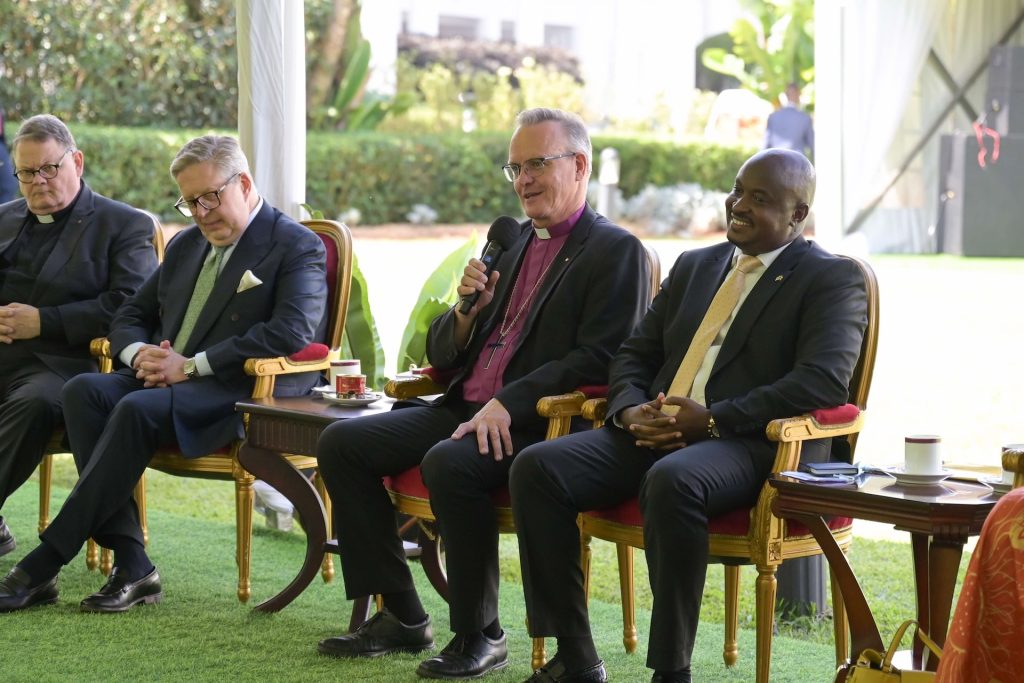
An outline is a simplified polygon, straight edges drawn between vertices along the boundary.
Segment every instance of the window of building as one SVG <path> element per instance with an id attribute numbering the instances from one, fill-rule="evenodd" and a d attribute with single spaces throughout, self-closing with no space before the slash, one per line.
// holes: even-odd
<path id="1" fill-rule="evenodd" d="M 515 44 L 515 22 L 506 20 L 501 22 L 501 42 Z"/>
<path id="2" fill-rule="evenodd" d="M 572 51 L 574 47 L 574 33 L 573 28 L 569 26 L 549 25 L 545 25 L 544 30 L 544 45 L 548 47 L 560 48 L 568 51 Z"/>
<path id="3" fill-rule="evenodd" d="M 472 40 L 478 39 L 480 20 L 475 18 L 446 15 L 439 15 L 438 37 L 443 38 L 453 38 L 457 37 Z"/>

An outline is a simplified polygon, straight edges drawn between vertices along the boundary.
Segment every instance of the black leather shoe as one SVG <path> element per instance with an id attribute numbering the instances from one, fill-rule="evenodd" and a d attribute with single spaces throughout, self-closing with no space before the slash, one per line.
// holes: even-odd
<path id="1" fill-rule="evenodd" d="M 491 639 L 481 632 L 469 634 L 457 634 L 438 655 L 422 662 L 416 672 L 420 677 L 438 679 L 458 679 L 479 677 L 491 671 L 500 669 L 508 665 L 508 654 L 505 632 L 498 639 Z"/>
<path id="2" fill-rule="evenodd" d="M 0 557 L 4 556 L 16 548 L 16 542 L 14 537 L 9 528 L 2 517 L 0 517 Z"/>
<path id="3" fill-rule="evenodd" d="M 432 649 L 434 645 L 431 622 L 428 615 L 421 624 L 406 625 L 384 607 L 350 634 L 324 639 L 319 642 L 318 651 L 323 654 L 342 658 L 373 657 L 394 653 L 417 653 Z"/>
<path id="4" fill-rule="evenodd" d="M 58 599 L 57 576 L 51 578 L 34 587 L 30 587 L 30 576 L 19 567 L 15 566 L 0 582 L 0 612 L 12 612 L 38 605 L 54 604 Z"/>
<path id="5" fill-rule="evenodd" d="M 685 671 L 665 672 L 655 672 L 652 677 L 651 683 L 691 683 L 691 674 L 689 670 Z"/>
<path id="6" fill-rule="evenodd" d="M 608 679 L 603 661 L 584 669 L 573 671 L 567 671 L 557 654 L 546 665 L 537 670 L 533 674 L 525 683 L 605 683 Z"/>
<path id="7" fill-rule="evenodd" d="M 112 571 L 105 585 L 97 592 L 87 597 L 79 604 L 82 611 L 91 612 L 112 613 L 123 612 L 138 604 L 152 604 L 160 602 L 163 596 L 159 574 L 155 568 L 147 575 L 136 581 L 132 581 L 120 573 L 119 568 L 115 567 Z"/>

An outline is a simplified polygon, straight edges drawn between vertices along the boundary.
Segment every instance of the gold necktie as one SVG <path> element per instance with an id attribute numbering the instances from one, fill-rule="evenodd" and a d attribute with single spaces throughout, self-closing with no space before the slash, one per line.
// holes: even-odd
<path id="1" fill-rule="evenodd" d="M 667 396 L 685 397 L 689 395 L 695 377 L 711 345 L 718 333 L 737 305 L 745 283 L 745 275 L 762 264 L 756 256 L 742 255 L 718 290 L 693 338 L 668 390 Z M 678 411 L 678 406 L 666 405 L 662 409 L 666 414 L 675 415 Z"/>
<path id="2" fill-rule="evenodd" d="M 210 295 L 215 284 L 226 247 L 213 247 L 214 254 L 206 260 L 197 278 L 193 293 L 178 333 L 172 345 L 173 349 L 179 353 L 183 353 L 202 309 Z"/>

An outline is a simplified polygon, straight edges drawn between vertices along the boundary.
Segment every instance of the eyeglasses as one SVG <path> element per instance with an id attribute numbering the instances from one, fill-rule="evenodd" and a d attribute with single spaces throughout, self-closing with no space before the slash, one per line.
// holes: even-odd
<path id="1" fill-rule="evenodd" d="M 13 175 L 17 178 L 19 182 L 26 184 L 32 183 L 36 174 L 40 175 L 43 179 L 52 179 L 56 177 L 65 157 L 70 153 L 74 151 L 74 148 L 67 148 L 57 163 L 45 164 L 36 169 L 29 169 L 25 168 L 16 170 Z"/>
<path id="2" fill-rule="evenodd" d="M 575 152 L 567 152 L 557 155 L 527 159 L 522 164 L 512 163 L 505 164 L 502 169 L 506 178 L 509 182 L 514 182 L 520 175 L 523 170 L 532 178 L 537 178 L 543 174 L 549 161 L 577 155 Z"/>
<path id="3" fill-rule="evenodd" d="M 208 211 L 218 208 L 221 204 L 220 195 L 233 180 L 240 175 L 241 171 L 232 175 L 219 189 L 205 193 L 191 200 L 187 200 L 182 197 L 173 205 L 184 217 L 193 217 L 198 206 L 201 206 Z"/>

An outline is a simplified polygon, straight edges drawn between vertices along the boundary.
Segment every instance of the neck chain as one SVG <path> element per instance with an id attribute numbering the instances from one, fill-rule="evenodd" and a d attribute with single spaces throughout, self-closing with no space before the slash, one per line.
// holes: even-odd
<path id="1" fill-rule="evenodd" d="M 491 350 L 483 369 L 489 369 L 492 360 L 497 349 L 505 346 L 504 339 L 509 334 L 531 302 L 534 295 L 545 278 L 547 273 L 557 259 L 557 252 L 554 258 L 549 262 L 542 272 L 531 290 L 525 298 L 511 322 L 506 328 L 506 323 L 510 310 L 519 279 L 518 274 L 511 290 L 503 317 L 498 329 L 498 338 L 492 343 L 488 344 Z"/>

